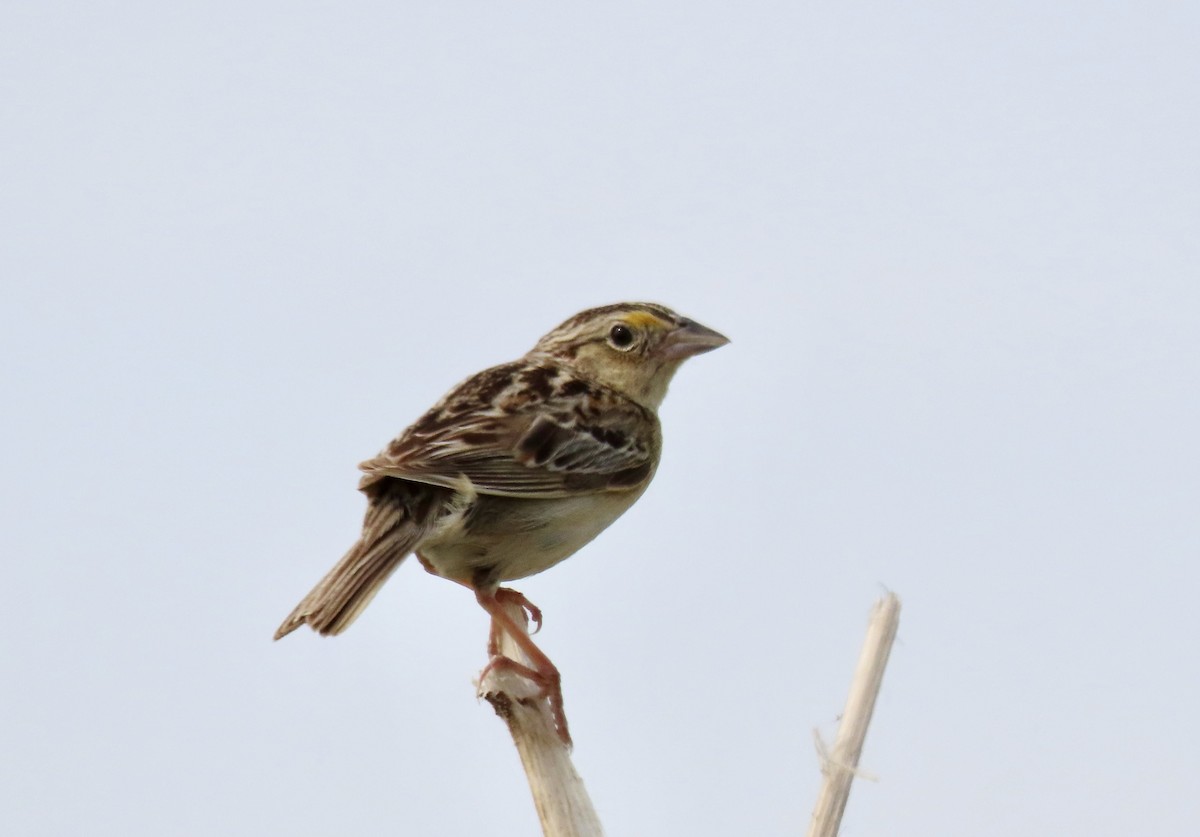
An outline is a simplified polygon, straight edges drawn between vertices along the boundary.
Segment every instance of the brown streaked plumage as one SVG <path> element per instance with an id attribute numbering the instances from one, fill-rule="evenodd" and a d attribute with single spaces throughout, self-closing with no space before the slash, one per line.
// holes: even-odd
<path id="1" fill-rule="evenodd" d="M 490 665 L 514 668 L 542 685 L 564 742 L 570 743 L 556 668 L 502 610 L 504 600 L 519 602 L 540 620 L 540 614 L 520 594 L 500 588 L 500 583 L 539 573 L 576 552 L 630 507 L 648 486 L 657 466 L 663 441 L 656 411 L 678 366 L 689 357 L 726 344 L 726 338 L 657 304 L 624 303 L 582 311 L 547 334 L 522 359 L 485 370 L 459 384 L 375 458 L 363 463 L 360 488 L 369 498 L 363 533 L 351 549 L 285 619 L 274 636 L 277 640 L 305 623 L 321 634 L 339 634 L 352 623 L 403 559 L 415 552 L 428 571 L 471 587 L 493 620 Z M 496 656 L 498 630 L 509 632 L 536 664 L 532 670 Z"/>

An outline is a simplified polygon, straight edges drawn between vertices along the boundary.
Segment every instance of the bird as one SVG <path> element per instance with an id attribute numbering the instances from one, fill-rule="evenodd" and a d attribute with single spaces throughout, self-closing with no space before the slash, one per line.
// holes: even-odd
<path id="1" fill-rule="evenodd" d="M 368 502 L 361 537 L 286 618 L 275 633 L 276 641 L 305 624 L 321 635 L 338 635 L 350 626 L 406 557 L 413 553 L 428 572 L 468 587 L 491 619 L 486 669 L 511 669 L 535 683 L 548 703 L 559 738 L 571 746 L 558 670 L 504 607 L 517 604 L 540 629 L 542 612 L 518 592 L 501 584 L 535 575 L 571 556 L 617 519 L 640 498 L 656 473 L 663 447 L 658 412 L 673 376 L 686 359 L 728 344 L 727 337 L 658 303 L 626 302 L 583 310 L 547 333 L 520 359 L 483 370 L 458 384 L 376 456 L 360 464 L 360 488 Z M 531 662 L 528 666 L 499 654 L 500 634 L 507 633 Z"/>

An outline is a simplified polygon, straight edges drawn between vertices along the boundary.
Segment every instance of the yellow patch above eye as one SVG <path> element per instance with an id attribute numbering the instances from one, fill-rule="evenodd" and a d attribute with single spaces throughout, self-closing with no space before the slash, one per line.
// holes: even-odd
<path id="1" fill-rule="evenodd" d="M 628 324 L 635 327 L 645 329 L 661 329 L 666 327 L 667 325 L 662 319 L 655 315 L 644 311 L 635 311 L 628 314 L 624 315 L 623 319 Z"/>

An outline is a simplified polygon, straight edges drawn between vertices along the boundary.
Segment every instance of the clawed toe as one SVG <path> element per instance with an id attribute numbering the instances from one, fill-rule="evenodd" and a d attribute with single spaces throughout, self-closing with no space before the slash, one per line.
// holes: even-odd
<path id="1" fill-rule="evenodd" d="M 523 609 L 535 627 L 530 633 L 535 634 L 542 629 L 543 618 L 541 610 L 531 602 L 519 591 L 509 588 L 498 588 L 495 593 L 495 597 L 498 602 L 515 604 Z"/>
<path id="2" fill-rule="evenodd" d="M 480 673 L 479 678 L 480 684 L 491 674 L 496 671 L 507 671 L 515 673 L 529 680 L 539 687 L 539 696 L 546 697 L 552 681 L 537 670 L 505 656 L 497 654 L 492 656 L 488 663 Z"/>
<path id="3" fill-rule="evenodd" d="M 542 670 L 536 669 L 501 655 L 496 655 L 491 658 L 481 673 L 479 679 L 481 685 L 489 674 L 499 671 L 507 671 L 512 672 L 528 680 L 538 687 L 538 697 L 548 701 L 552 721 L 561 741 L 569 748 L 572 744 L 566 717 L 561 689 L 561 678 L 556 668 L 552 667 Z"/>

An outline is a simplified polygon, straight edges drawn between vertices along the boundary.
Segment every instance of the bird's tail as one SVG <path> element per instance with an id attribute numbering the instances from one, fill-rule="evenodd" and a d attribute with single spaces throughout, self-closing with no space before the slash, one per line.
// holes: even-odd
<path id="1" fill-rule="evenodd" d="M 417 486 L 397 480 L 385 479 L 366 488 L 370 501 L 361 538 L 296 607 L 274 634 L 276 641 L 305 623 L 322 635 L 336 635 L 345 630 L 371 601 L 384 583 L 425 534 L 436 517 L 441 491 L 428 486 Z"/>

